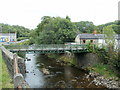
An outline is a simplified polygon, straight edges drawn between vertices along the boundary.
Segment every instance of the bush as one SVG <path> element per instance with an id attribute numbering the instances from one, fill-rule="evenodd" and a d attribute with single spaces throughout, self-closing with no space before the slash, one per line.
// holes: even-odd
<path id="1" fill-rule="evenodd" d="M 30 45 L 30 40 L 29 40 L 16 44 L 19 45 Z"/>
<path id="2" fill-rule="evenodd" d="M 87 48 L 89 52 L 96 53 L 97 53 L 97 54 L 100 59 L 100 63 L 103 63 L 103 65 L 108 65 L 109 66 L 108 70 L 110 68 L 111 69 L 115 72 L 114 73 L 118 74 L 120 77 L 120 71 L 119 73 L 120 67 L 120 52 L 116 51 L 114 51 L 114 49 L 104 47 L 103 45 L 102 48 L 100 48 L 96 46 L 94 48 L 94 45 L 88 44 L 87 43 L 86 48 Z"/>
<path id="3" fill-rule="evenodd" d="M 25 39 L 29 39 L 29 37 L 20 37 L 16 39 L 18 40 L 16 41 L 20 41 Z"/>

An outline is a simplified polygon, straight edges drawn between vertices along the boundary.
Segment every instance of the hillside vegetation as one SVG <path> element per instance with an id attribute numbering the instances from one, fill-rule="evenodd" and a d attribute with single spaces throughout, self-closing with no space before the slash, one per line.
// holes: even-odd
<path id="1" fill-rule="evenodd" d="M 14 33 L 16 32 L 17 34 L 17 39 L 20 40 L 24 39 L 29 38 L 30 34 L 30 29 L 26 28 L 22 26 L 15 25 L 11 25 L 0 23 L 0 32 L 7 33 L 11 32 Z"/>

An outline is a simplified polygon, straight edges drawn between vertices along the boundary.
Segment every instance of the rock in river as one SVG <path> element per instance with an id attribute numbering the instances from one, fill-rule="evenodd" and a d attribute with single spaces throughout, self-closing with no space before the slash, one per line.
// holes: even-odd
<path id="1" fill-rule="evenodd" d="M 46 75 L 50 74 L 51 73 L 47 70 L 49 69 L 44 68 L 43 67 L 41 71 Z"/>

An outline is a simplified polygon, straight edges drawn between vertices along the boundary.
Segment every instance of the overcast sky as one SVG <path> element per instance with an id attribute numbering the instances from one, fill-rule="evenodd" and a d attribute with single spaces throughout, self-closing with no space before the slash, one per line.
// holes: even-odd
<path id="1" fill-rule="evenodd" d="M 36 26 L 40 23 L 41 19 L 41 17 L 46 16 L 50 16 L 54 17 L 59 16 L 64 18 L 67 14 L 70 17 L 72 22 L 85 21 L 91 21 L 96 25 L 103 24 L 108 22 L 112 22 L 113 21 L 118 20 L 118 1 L 120 0 L 0 0 L 0 23 L 3 23 L 13 25 L 18 25 L 26 27 L 32 29 L 36 28 Z"/>

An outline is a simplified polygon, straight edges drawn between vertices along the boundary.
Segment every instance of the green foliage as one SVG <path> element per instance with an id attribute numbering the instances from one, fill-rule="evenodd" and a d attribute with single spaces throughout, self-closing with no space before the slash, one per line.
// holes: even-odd
<path id="1" fill-rule="evenodd" d="M 100 62 L 104 64 L 108 64 L 109 60 L 108 53 L 105 49 L 104 46 L 102 49 L 98 49 L 100 48 L 96 49 L 96 52 L 101 61 Z"/>
<path id="2" fill-rule="evenodd" d="M 101 60 L 101 63 L 105 64 L 106 66 L 106 64 L 109 65 L 112 70 L 116 72 L 114 73 L 117 73 L 119 76 L 120 72 L 119 74 L 120 66 L 120 61 L 119 57 L 120 59 L 119 52 L 115 51 L 107 51 L 104 49 L 98 49 L 96 53 L 97 53 Z"/>
<path id="3" fill-rule="evenodd" d="M 115 69 L 119 72 L 120 75 L 119 69 L 120 71 L 120 52 L 117 53 L 113 56 L 115 57 L 114 61 L 114 65 Z"/>
<path id="4" fill-rule="evenodd" d="M 3 88 L 13 88 L 13 84 L 12 82 L 11 84 L 12 80 L 9 75 L 8 70 L 5 63 L 2 58 L 2 54 L 0 49 L 0 72 L 1 70 L 0 75 L 0 89 Z"/>
<path id="5" fill-rule="evenodd" d="M 114 33 L 120 34 L 120 29 L 119 31 L 120 27 L 120 21 L 118 19 L 117 21 L 111 22 L 105 24 L 99 25 L 97 26 L 99 31 L 99 32 L 103 33 L 103 28 L 108 26 L 111 25 L 112 25 L 112 29 L 116 32 Z"/>
<path id="6" fill-rule="evenodd" d="M 115 32 L 115 33 L 120 34 L 120 25 L 113 24 L 113 27 L 112 27 Z"/>
<path id="7" fill-rule="evenodd" d="M 89 52 L 95 53 L 96 52 L 98 48 L 97 49 L 97 45 L 88 43 L 88 45 L 87 43 L 85 47 L 88 51 Z"/>
<path id="8" fill-rule="evenodd" d="M 106 36 L 106 41 L 108 49 L 108 50 L 106 57 L 107 61 L 108 59 L 108 63 L 106 64 L 108 64 L 115 69 L 118 70 L 120 69 L 120 61 L 118 57 L 120 57 L 118 55 L 118 51 L 116 50 L 117 51 L 114 50 L 115 42 L 115 33 L 112 27 L 113 27 L 113 25 L 109 25 L 109 26 L 104 27 L 104 29 L 103 29 Z"/>
<path id="9" fill-rule="evenodd" d="M 66 19 L 71 20 L 69 16 L 66 16 Z"/>
<path id="10" fill-rule="evenodd" d="M 80 32 L 85 33 L 91 33 L 96 29 L 97 29 L 95 25 L 94 26 L 93 22 L 85 21 L 80 21 L 82 22 L 77 22 L 75 23 L 76 27 Z"/>
<path id="11" fill-rule="evenodd" d="M 6 33 L 11 32 L 16 32 L 17 33 L 17 37 L 29 37 L 30 33 L 30 30 L 29 29 L 22 26 L 14 25 L 10 26 L 12 25 L 4 24 L 0 23 L 0 25 L 2 28 L 2 32 Z M 0 29 L 1 29 L 1 28 L 0 27 Z"/>
<path id="12" fill-rule="evenodd" d="M 77 30 L 75 25 L 70 21 L 71 20 L 67 18 L 69 17 L 64 18 L 58 17 L 55 18 L 55 17 L 44 16 L 42 19 L 41 23 L 37 26 L 37 28 L 34 33 L 33 37 L 35 37 L 35 43 L 40 44 L 61 44 L 67 42 L 73 42 L 75 37 L 76 37 L 78 30 Z M 33 40 L 32 37 L 31 40 Z"/>
<path id="13" fill-rule="evenodd" d="M 23 42 L 15 44 L 13 45 L 30 45 L 31 44 L 30 40 L 28 40 Z M 11 43 L 11 45 L 12 45 L 12 44 Z"/>
<path id="14" fill-rule="evenodd" d="M 103 28 L 103 32 L 105 35 L 105 41 L 109 47 L 109 45 L 114 45 L 115 43 L 115 34 L 116 34 L 113 29 L 112 26 L 114 25 L 111 25 L 107 26 Z"/>
<path id="15" fill-rule="evenodd" d="M 108 51 L 107 49 L 107 52 L 105 47 L 101 49 L 99 49 L 99 48 L 95 50 L 95 51 L 99 57 L 100 58 L 100 62 L 104 64 L 102 65 L 107 65 L 111 68 L 110 69 L 114 71 L 114 74 L 115 72 L 118 76 L 120 74 L 119 69 L 120 71 L 120 58 L 119 60 L 120 56 L 120 55 L 118 51 L 113 51 L 115 50 L 109 51 L 111 50 Z M 108 70 L 109 72 L 109 69 Z"/>
<path id="16" fill-rule="evenodd" d="M 109 78 L 113 77 L 117 77 L 117 74 L 113 73 L 114 72 L 111 68 L 110 70 L 110 66 L 106 64 L 99 63 L 99 64 L 94 65 L 90 70 L 92 71 L 90 72 L 96 72 L 102 75 L 104 75 L 104 77 Z"/>
<path id="17" fill-rule="evenodd" d="M 18 36 L 17 41 L 25 40 L 23 39 L 29 39 L 29 37 L 19 37 Z"/>
<path id="18" fill-rule="evenodd" d="M 94 69 L 97 69 L 94 71 L 96 71 L 102 74 L 102 75 L 106 75 L 105 73 L 110 74 L 112 75 L 107 75 L 107 76 L 114 76 L 115 75 L 115 76 L 120 74 L 119 72 L 120 68 L 120 58 L 119 60 L 120 56 L 120 52 L 116 51 L 112 50 L 114 49 L 110 50 L 106 50 L 106 47 L 103 46 L 102 48 L 97 47 L 97 45 L 93 46 L 95 45 L 87 44 L 86 47 L 87 48 L 89 52 L 96 53 L 100 59 L 100 63 L 102 63 L 102 65 L 95 66 Z M 106 71 L 105 70 L 104 71 L 102 67 L 106 66 L 105 67 L 107 66 Z M 112 72 L 114 71 L 114 73 L 113 73 L 114 75 L 113 75 L 110 73 Z M 109 70 L 110 69 L 112 70 Z"/>

